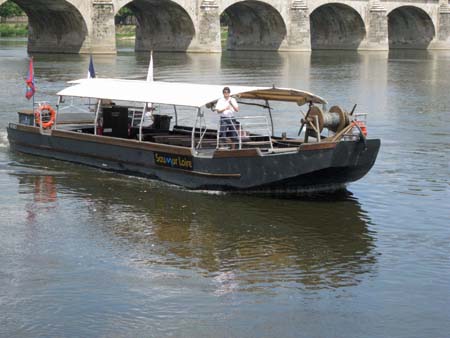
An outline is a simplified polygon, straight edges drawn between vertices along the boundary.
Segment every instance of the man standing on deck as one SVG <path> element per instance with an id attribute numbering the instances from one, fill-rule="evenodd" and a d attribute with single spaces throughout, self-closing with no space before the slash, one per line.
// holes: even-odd
<path id="1" fill-rule="evenodd" d="M 216 106 L 216 110 L 220 115 L 220 131 L 219 135 L 221 140 L 225 139 L 232 144 L 232 149 L 236 148 L 235 147 L 235 142 L 238 136 L 236 127 L 234 121 L 234 113 L 238 112 L 239 108 L 236 99 L 230 96 L 230 87 L 223 87 L 223 93 L 224 97 L 218 100 Z"/>

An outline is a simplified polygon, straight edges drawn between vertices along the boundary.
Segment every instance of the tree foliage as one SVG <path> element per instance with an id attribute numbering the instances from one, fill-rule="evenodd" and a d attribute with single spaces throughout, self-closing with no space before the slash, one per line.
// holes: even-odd
<path id="1" fill-rule="evenodd" d="M 230 26 L 231 22 L 230 16 L 229 16 L 227 12 L 223 12 L 220 16 L 220 25 L 223 26 Z"/>
<path id="2" fill-rule="evenodd" d="M 0 17 L 12 17 L 25 15 L 25 14 L 21 8 L 13 2 L 9 0 L 0 6 Z"/>
<path id="3" fill-rule="evenodd" d="M 131 9 L 127 7 L 124 7 L 120 9 L 115 18 L 115 24 L 118 25 L 134 25 L 135 23 L 135 17 L 134 13 Z"/>
<path id="4" fill-rule="evenodd" d="M 134 14 L 128 7 L 124 7 L 120 9 L 117 15 L 123 17 L 130 16 L 134 16 Z"/>

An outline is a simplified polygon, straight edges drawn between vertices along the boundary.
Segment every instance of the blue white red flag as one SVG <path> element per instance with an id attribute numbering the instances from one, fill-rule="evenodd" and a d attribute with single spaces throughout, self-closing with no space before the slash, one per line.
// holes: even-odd
<path id="1" fill-rule="evenodd" d="M 34 71 L 33 58 L 31 58 L 30 61 L 29 66 L 28 75 L 26 79 L 26 92 L 25 96 L 28 100 L 32 98 L 34 96 L 35 92 L 34 75 Z"/>
<path id="2" fill-rule="evenodd" d="M 88 71 L 87 77 L 88 79 L 90 78 L 94 78 L 96 77 L 93 61 L 92 54 L 90 57 L 90 61 Z"/>

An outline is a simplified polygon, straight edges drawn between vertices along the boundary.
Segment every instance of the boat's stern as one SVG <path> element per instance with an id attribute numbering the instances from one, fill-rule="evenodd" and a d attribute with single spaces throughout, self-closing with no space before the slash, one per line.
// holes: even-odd
<path id="1" fill-rule="evenodd" d="M 336 174 L 338 173 L 342 180 L 347 182 L 347 183 L 356 181 L 366 175 L 375 163 L 380 147 L 381 143 L 379 139 L 367 139 L 363 142 L 362 140 L 358 141 L 342 141 L 337 143 L 330 168 L 335 170 Z"/>

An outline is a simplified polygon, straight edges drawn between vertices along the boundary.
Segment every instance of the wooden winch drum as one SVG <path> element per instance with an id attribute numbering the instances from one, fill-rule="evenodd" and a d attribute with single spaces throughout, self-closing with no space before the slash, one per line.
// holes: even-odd
<path id="1" fill-rule="evenodd" d="M 330 108 L 329 112 L 324 113 L 319 106 L 311 106 L 308 116 L 308 121 L 315 125 L 315 117 L 317 116 L 318 119 L 319 129 L 321 131 L 325 128 L 336 133 L 340 131 L 344 128 L 350 124 L 349 114 L 342 109 L 338 106 L 334 106 Z M 309 125 L 307 128 L 311 128 Z"/>

